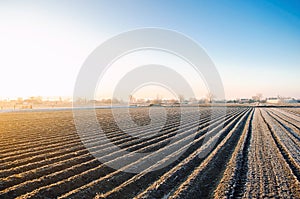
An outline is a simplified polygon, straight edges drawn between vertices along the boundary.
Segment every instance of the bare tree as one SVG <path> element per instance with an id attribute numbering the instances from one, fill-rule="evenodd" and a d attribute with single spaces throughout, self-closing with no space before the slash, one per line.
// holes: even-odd
<path id="1" fill-rule="evenodd" d="M 206 98 L 208 102 L 208 103 L 212 103 L 215 97 L 213 93 L 212 92 L 208 92 L 206 96 Z"/>
<path id="2" fill-rule="evenodd" d="M 263 96 L 262 93 L 258 93 L 256 94 L 258 101 L 261 101 Z"/>
<path id="3" fill-rule="evenodd" d="M 179 101 L 180 103 L 184 102 L 185 99 L 183 95 L 181 94 L 178 95 Z"/>
<path id="4" fill-rule="evenodd" d="M 261 93 L 257 93 L 256 95 L 252 97 L 253 100 L 257 102 L 261 102 L 262 100 L 263 95 Z"/>
<path id="5" fill-rule="evenodd" d="M 136 99 L 132 96 L 134 95 L 129 95 L 129 103 L 135 103 Z"/>

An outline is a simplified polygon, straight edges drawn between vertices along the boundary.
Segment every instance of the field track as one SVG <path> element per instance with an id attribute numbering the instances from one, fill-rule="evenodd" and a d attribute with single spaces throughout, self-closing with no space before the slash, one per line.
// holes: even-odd
<path id="1" fill-rule="evenodd" d="M 180 108 L 166 108 L 167 121 L 161 130 L 147 127 L 151 120 L 149 116 L 149 108 L 134 108 L 130 110 L 130 114 L 138 126 L 125 126 L 131 135 L 122 132 L 114 121 L 111 109 L 97 109 L 97 116 L 98 120 L 111 142 L 120 147 L 119 151 L 114 150 L 103 142 L 103 137 L 99 136 L 93 127 L 86 129 L 86 133 L 80 137 L 77 133 L 73 119 L 72 111 L 17 112 L 5 113 L 0 113 L 0 198 L 155 198 L 300 198 L 300 108 L 277 108 L 227 107 L 226 115 L 222 115 L 221 108 L 216 108 L 216 114 L 212 116 L 210 108 L 206 107 L 200 108 L 200 120 L 198 114 L 193 107 L 185 107 L 187 116 L 186 122 L 180 125 Z M 134 174 L 112 169 L 94 158 L 82 143 L 88 143 L 93 151 L 103 153 L 106 161 L 126 160 L 127 155 L 122 156 L 122 151 L 141 153 L 150 152 L 143 159 L 156 159 L 162 153 L 166 155 L 142 173 Z M 192 140 L 190 145 L 168 154 L 166 152 L 169 147 L 184 143 L 188 139 Z M 160 170 L 151 171 L 181 152 L 181 156 L 175 161 Z M 139 166 L 142 160 L 137 158 L 133 163 L 125 164 L 123 169 Z M 210 148 L 211 152 L 202 158 L 198 157 L 206 148 Z M 175 135 L 179 135 L 182 139 L 170 144 Z M 159 119 L 163 116 L 158 113 L 154 116 Z M 210 136 L 209 141 L 204 138 Z"/>

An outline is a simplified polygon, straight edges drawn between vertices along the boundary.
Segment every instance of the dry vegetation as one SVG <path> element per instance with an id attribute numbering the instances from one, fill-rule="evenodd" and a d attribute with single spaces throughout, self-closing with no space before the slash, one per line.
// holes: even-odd
<path id="1" fill-rule="evenodd" d="M 0 198 L 148 198 L 300 198 L 300 109 L 294 108 L 264 108 L 242 107 L 228 107 L 226 116 L 222 116 L 221 111 L 211 119 L 211 113 L 209 107 L 202 107 L 200 121 L 195 115 L 195 111 L 190 107 L 186 107 L 190 112 L 188 120 L 179 130 L 179 108 L 167 108 L 168 120 L 162 130 L 154 134 L 155 129 L 140 131 L 138 127 L 127 127 L 136 137 L 128 135 L 121 131 L 114 121 L 110 109 L 101 109 L 97 110 L 98 121 L 105 129 L 106 136 L 123 150 L 131 152 L 146 152 L 153 151 L 146 158 L 153 158 L 157 154 L 163 152 L 176 133 L 181 135 L 183 139 L 176 142 L 178 144 L 191 136 L 195 139 L 178 160 L 160 170 L 135 174 L 122 172 L 108 167 L 94 158 L 84 146 L 76 132 L 71 111 L 57 111 L 4 113 L 0 114 Z M 117 151 L 112 151 L 105 145 L 101 144 L 101 139 L 93 129 L 87 129 L 87 134 L 82 138 L 92 146 L 95 151 L 106 151 L 107 161 L 113 161 L 122 154 Z M 145 126 L 150 122 L 147 108 L 133 108 L 131 112 L 132 117 L 137 124 Z M 199 154 L 203 149 L 205 135 L 213 135 L 209 142 L 217 141 L 211 152 L 203 158 L 199 158 Z M 155 166 L 159 165 L 171 158 L 173 153 L 162 158 Z M 224 128 L 220 128 L 220 117 L 224 117 L 225 121 Z M 133 164 L 127 166 L 139 165 L 141 160 L 137 159 Z"/>

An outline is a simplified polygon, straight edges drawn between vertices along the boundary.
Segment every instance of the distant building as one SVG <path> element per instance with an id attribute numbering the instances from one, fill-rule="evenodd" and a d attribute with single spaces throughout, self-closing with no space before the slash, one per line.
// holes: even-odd
<path id="1" fill-rule="evenodd" d="M 280 103 L 280 99 L 275 97 L 270 97 L 272 98 L 267 98 L 267 101 L 265 102 L 272 104 L 276 104 Z"/>
<path id="2" fill-rule="evenodd" d="M 298 101 L 293 98 L 284 98 L 282 97 L 278 98 L 274 97 L 272 98 L 267 98 L 267 101 L 265 102 L 272 104 L 277 104 L 284 103 L 282 104 L 287 103 L 298 103 Z"/>
<path id="3" fill-rule="evenodd" d="M 284 101 L 282 102 L 287 103 L 298 103 L 298 101 L 293 98 L 287 98 L 282 100 Z"/>
<path id="4" fill-rule="evenodd" d="M 250 103 L 250 99 L 240 99 L 239 102 L 242 103 Z"/>

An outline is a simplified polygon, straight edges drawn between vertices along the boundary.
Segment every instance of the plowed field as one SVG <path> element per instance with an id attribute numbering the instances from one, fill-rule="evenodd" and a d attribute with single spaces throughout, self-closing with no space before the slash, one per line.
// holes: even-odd
<path id="1" fill-rule="evenodd" d="M 139 153 L 149 152 L 145 158 L 151 158 L 171 146 L 170 142 L 176 134 L 182 135 L 182 140 L 177 140 L 174 144 L 179 144 L 187 138 L 192 137 L 192 141 L 179 158 L 161 169 L 149 172 L 133 173 L 128 173 L 110 168 L 92 156 L 82 143 L 89 143 L 93 151 L 107 151 L 105 156 L 108 161 L 113 161 L 121 157 L 121 153 L 117 151 L 110 151 L 109 147 L 101 143 L 102 138 L 98 136 L 94 128 L 86 129 L 86 135 L 80 137 L 76 131 L 72 111 L 13 112 L 0 114 L 0 198 L 153 198 L 300 198 L 300 108 L 277 108 L 227 107 L 226 115 L 220 114 L 211 115 L 211 110 L 207 108 L 200 108 L 200 118 L 195 116 L 194 108 L 187 107 L 188 120 L 179 128 L 180 116 L 178 108 L 167 108 L 167 121 L 159 132 L 153 133 L 156 129 L 146 128 L 141 131 L 138 126 L 146 126 L 150 123 L 149 108 L 131 108 L 130 114 L 137 125 L 127 127 L 131 135 L 124 133 L 115 123 L 110 109 L 97 109 L 97 119 L 105 131 L 105 136 L 124 151 Z M 211 151 L 203 157 L 198 157 L 204 146 L 208 146 L 211 141 Z M 157 161 L 155 165 L 159 165 L 171 158 L 172 153 Z M 136 161 L 123 167 L 138 165 L 141 160 L 136 158 Z M 206 135 L 211 135 L 210 141 L 205 141 Z M 221 122 L 223 118 L 224 127 Z"/>

